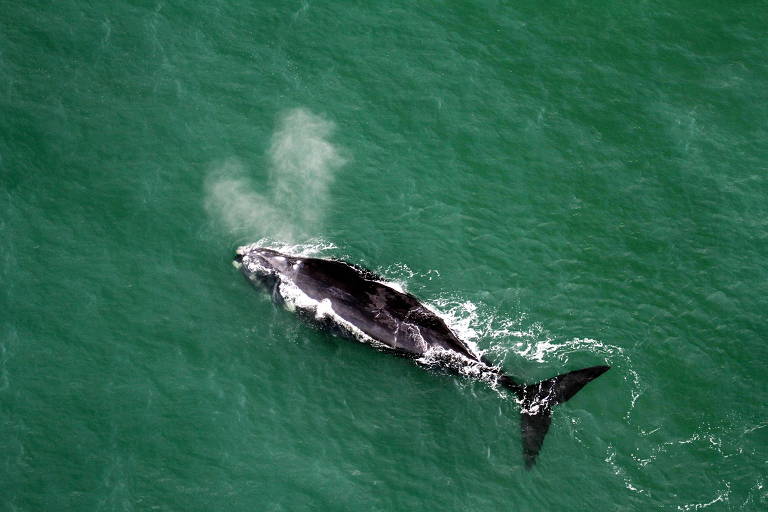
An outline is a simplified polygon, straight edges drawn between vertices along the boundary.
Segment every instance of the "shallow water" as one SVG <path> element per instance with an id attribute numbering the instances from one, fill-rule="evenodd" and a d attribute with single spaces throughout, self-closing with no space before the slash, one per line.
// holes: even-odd
<path id="1" fill-rule="evenodd" d="M 0 503 L 3 510 L 500 510 L 763 510 L 768 504 L 766 485 L 768 253 L 768 73 L 765 4 L 657 2 L 604 6 L 568 2 L 447 6 L 439 3 L 189 2 L 78 3 L 4 2 L 0 25 Z M 236 246 L 264 239 L 297 252 L 342 258 L 367 266 L 414 293 L 448 318 L 454 329 L 519 378 L 532 382 L 571 369 L 607 363 L 613 368 L 556 411 L 538 463 L 530 472 L 523 469 L 517 405 L 484 384 L 435 373 L 308 327 L 253 288 L 229 265 Z"/>

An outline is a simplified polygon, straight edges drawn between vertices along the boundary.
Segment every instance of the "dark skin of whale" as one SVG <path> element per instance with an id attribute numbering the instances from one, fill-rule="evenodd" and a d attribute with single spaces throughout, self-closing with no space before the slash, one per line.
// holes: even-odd
<path id="1" fill-rule="evenodd" d="M 383 278 L 364 268 L 341 261 L 329 259 L 295 257 L 265 248 L 251 246 L 239 249 L 234 262 L 252 282 L 264 284 L 274 293 L 282 282 L 290 282 L 313 300 L 329 302 L 335 314 L 361 331 L 375 342 L 377 347 L 405 357 L 416 358 L 435 353 L 445 369 L 456 372 L 460 366 L 474 366 L 478 376 L 489 377 L 516 395 L 521 402 L 521 433 L 525 466 L 532 467 L 540 450 L 551 421 L 551 408 L 568 400 L 586 384 L 608 370 L 608 366 L 597 366 L 573 371 L 530 385 L 524 385 L 484 358 L 474 353 L 466 343 L 456 336 L 440 317 L 426 307 L 413 295 L 399 291 L 381 282 Z"/>
<path id="2" fill-rule="evenodd" d="M 448 327 L 443 320 L 427 308 L 413 295 L 401 292 L 380 282 L 382 278 L 365 269 L 335 260 L 312 258 L 298 258 L 262 249 L 261 254 L 273 265 L 269 258 L 282 258 L 283 274 L 289 276 L 292 282 L 308 296 L 317 301 L 330 300 L 335 313 L 376 341 L 403 356 L 422 357 L 430 347 L 439 347 L 478 362 L 483 362 Z"/>
<path id="3" fill-rule="evenodd" d="M 306 294 L 316 300 L 330 299 L 334 310 L 337 314 L 360 329 L 367 335 L 401 355 L 417 358 L 423 356 L 429 348 L 438 347 L 476 361 L 485 363 L 472 352 L 469 347 L 452 332 L 441 318 L 427 308 L 413 295 L 401 292 L 375 280 L 379 277 L 339 261 L 309 258 L 303 259 L 294 281 Z"/>

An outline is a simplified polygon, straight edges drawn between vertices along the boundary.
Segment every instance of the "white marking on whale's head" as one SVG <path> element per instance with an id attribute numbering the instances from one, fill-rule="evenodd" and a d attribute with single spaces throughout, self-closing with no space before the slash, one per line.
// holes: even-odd
<path id="1" fill-rule="evenodd" d="M 260 247 L 256 244 L 238 247 L 236 253 L 233 263 L 239 269 L 249 278 L 254 281 L 268 281 L 278 278 L 286 278 L 290 279 L 295 271 L 294 269 L 297 258 L 289 256 L 268 248 Z"/>

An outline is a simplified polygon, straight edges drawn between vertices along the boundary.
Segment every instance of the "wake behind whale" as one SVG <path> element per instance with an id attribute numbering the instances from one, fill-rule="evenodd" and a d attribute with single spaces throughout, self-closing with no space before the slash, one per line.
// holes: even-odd
<path id="1" fill-rule="evenodd" d="M 497 383 L 513 393 L 521 403 L 521 434 L 525 464 L 528 469 L 534 464 L 550 425 L 552 408 L 570 399 L 589 382 L 608 370 L 608 366 L 596 366 L 572 371 L 529 385 L 522 383 L 482 356 L 454 334 L 441 318 L 412 295 L 387 285 L 381 276 L 359 266 L 336 260 L 294 256 L 253 244 L 238 248 L 234 263 L 253 284 L 265 285 L 275 299 L 308 320 L 331 328 L 336 332 L 369 344 L 378 349 L 489 382 Z"/>

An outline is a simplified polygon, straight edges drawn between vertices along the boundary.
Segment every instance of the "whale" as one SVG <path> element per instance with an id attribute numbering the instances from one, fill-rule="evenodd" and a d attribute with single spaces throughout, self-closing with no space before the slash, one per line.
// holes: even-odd
<path id="1" fill-rule="evenodd" d="M 553 407 L 569 400 L 587 384 L 607 371 L 610 366 L 600 365 L 574 370 L 539 382 L 527 384 L 510 375 L 457 336 L 440 316 L 413 295 L 388 282 L 381 276 L 361 266 L 340 260 L 290 255 L 258 244 L 237 247 L 233 263 L 251 283 L 271 294 L 273 300 L 313 324 L 330 329 L 333 333 L 365 343 L 380 351 L 412 359 L 421 365 L 484 381 L 495 387 L 499 386 L 515 396 L 520 405 L 520 428 L 524 467 L 530 470 L 535 464 L 550 426 Z"/>

